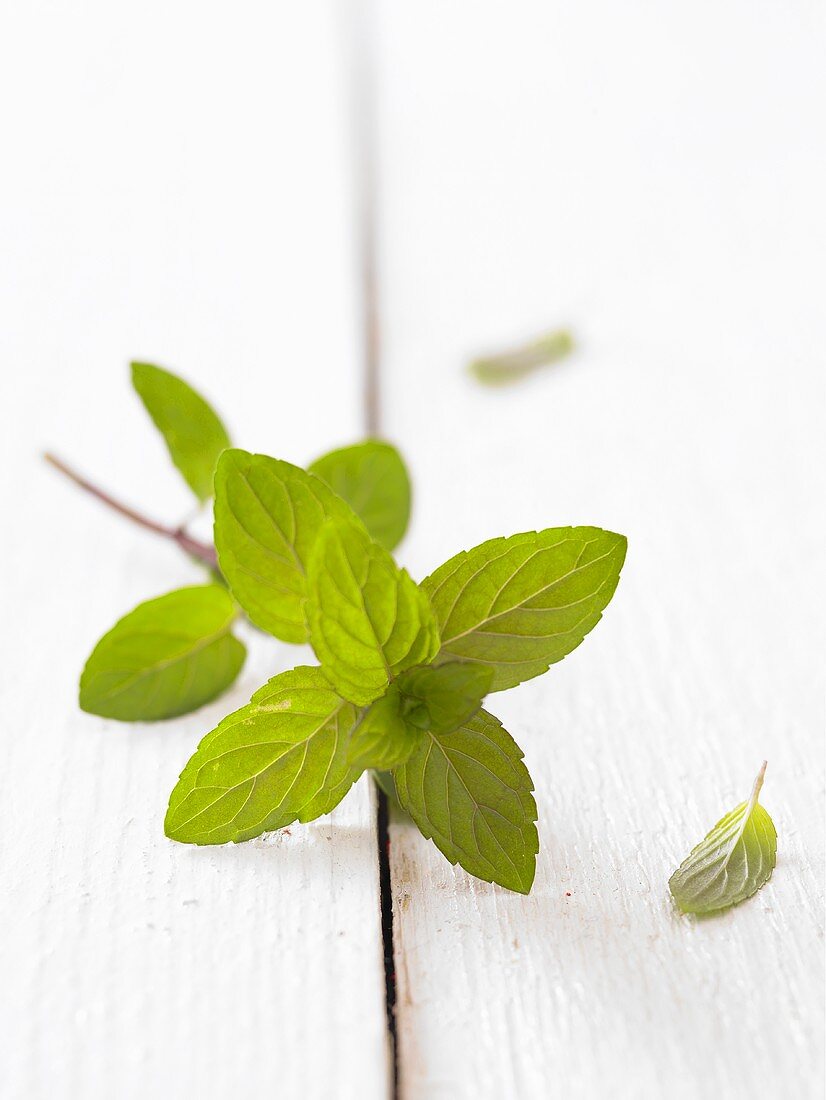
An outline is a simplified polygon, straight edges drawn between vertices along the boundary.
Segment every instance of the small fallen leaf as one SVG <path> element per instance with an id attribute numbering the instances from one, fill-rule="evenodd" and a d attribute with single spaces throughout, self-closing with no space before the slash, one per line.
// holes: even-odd
<path id="1" fill-rule="evenodd" d="M 749 800 L 740 804 L 722 818 L 683 862 L 670 878 L 669 888 L 681 912 L 703 914 L 724 910 L 750 897 L 768 881 L 775 866 L 777 835 L 772 819 L 758 801 L 767 766 L 764 760 L 756 779 Z"/>
<path id="2" fill-rule="evenodd" d="M 476 359 L 469 364 L 469 372 L 482 384 L 494 386 L 505 385 L 520 380 L 541 368 L 556 363 L 570 354 L 574 347 L 573 337 L 568 330 L 559 330 L 543 336 L 525 345 L 487 357 Z"/>

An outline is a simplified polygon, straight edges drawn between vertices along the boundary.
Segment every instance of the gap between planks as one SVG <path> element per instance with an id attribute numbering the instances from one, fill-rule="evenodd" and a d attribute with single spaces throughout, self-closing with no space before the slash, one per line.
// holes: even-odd
<path id="1" fill-rule="evenodd" d="M 364 429 L 367 438 L 379 437 L 381 432 L 380 343 L 380 322 L 377 277 L 377 239 L 376 118 L 375 11 L 372 0 L 360 0 L 353 12 L 349 46 L 350 50 L 355 211 L 361 297 L 362 363 L 363 374 L 362 385 Z M 399 1097 L 399 1072 L 395 1009 L 396 999 L 393 926 L 393 900 L 389 850 L 390 840 L 388 825 L 389 810 L 387 796 L 376 783 L 376 827 L 385 993 L 385 1008 L 391 1072 L 390 1097 L 395 1100 Z"/>

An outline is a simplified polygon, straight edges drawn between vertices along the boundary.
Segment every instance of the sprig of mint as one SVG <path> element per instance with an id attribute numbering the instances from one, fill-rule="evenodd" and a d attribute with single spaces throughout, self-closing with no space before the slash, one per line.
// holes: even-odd
<path id="1" fill-rule="evenodd" d="M 739 804 L 719 821 L 693 850 L 671 877 L 669 887 L 677 905 L 683 913 L 707 914 L 727 909 L 749 898 L 769 880 L 776 862 L 777 833 L 771 817 L 758 800 L 763 784 L 767 765 L 764 761 L 757 776 L 749 799 Z"/>
<path id="2" fill-rule="evenodd" d="M 128 721 L 168 718 L 195 709 L 227 689 L 244 661 L 244 647 L 230 629 L 242 612 L 261 629 L 287 642 L 310 643 L 320 664 L 278 674 L 202 739 L 171 793 L 165 824 L 167 837 L 194 845 L 236 842 L 328 813 L 367 769 L 445 856 L 477 877 L 526 894 L 532 887 L 538 844 L 533 784 L 515 740 L 482 705 L 487 695 L 540 675 L 574 649 L 599 620 L 616 587 L 626 552 L 626 538 L 594 527 L 554 528 L 494 539 L 453 557 L 418 585 L 390 554 L 408 527 L 411 493 L 405 465 L 394 447 L 374 439 L 329 453 L 305 468 L 231 447 L 229 435 L 207 402 L 186 383 L 160 368 L 135 364 L 132 379 L 180 471 L 201 502 L 214 484 L 214 548 L 192 538 L 184 528 L 159 524 L 115 500 L 53 458 L 53 463 L 115 509 L 175 542 L 213 571 L 213 583 L 169 593 L 141 605 L 118 622 L 93 650 L 81 677 L 80 705 L 89 712 Z"/>

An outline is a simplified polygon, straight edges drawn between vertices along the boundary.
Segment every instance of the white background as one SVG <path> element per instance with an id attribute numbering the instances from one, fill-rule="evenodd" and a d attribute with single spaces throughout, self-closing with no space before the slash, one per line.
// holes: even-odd
<path id="1" fill-rule="evenodd" d="M 369 14 L 376 52 L 377 210 L 382 429 L 407 455 L 416 488 L 414 527 L 400 557 L 420 577 L 453 552 L 493 535 L 565 523 L 596 523 L 629 536 L 628 565 L 604 621 L 574 655 L 540 679 L 489 701 L 524 749 L 537 789 L 541 846 L 535 891 L 526 899 L 470 879 L 403 824 L 391 833 L 401 1094 L 405 1097 L 805 1097 L 822 1095 L 824 290 L 824 8 L 818 3 L 390 3 Z M 328 819 L 237 848 L 192 851 L 164 840 L 161 824 L 168 791 L 199 737 L 269 675 L 308 656 L 258 637 L 243 676 L 224 700 L 175 723 L 130 728 L 80 714 L 75 699 L 77 672 L 96 638 L 136 602 L 200 576 L 179 555 L 84 500 L 38 462 L 47 445 L 160 518 L 181 519 L 190 503 L 126 380 L 128 358 L 154 359 L 186 375 L 216 403 L 239 444 L 300 462 L 363 433 L 359 267 L 350 79 L 355 6 L 332 4 L 11 4 L 0 7 L 0 372 L 6 424 L 3 440 L 4 696 L 0 1081 L 8 1097 L 218 1097 L 233 1092 L 372 1098 L 389 1092 L 374 807 L 365 783 Z M 778 866 L 771 883 L 749 904 L 710 922 L 677 917 L 665 889 L 669 873 L 720 814 L 745 796 L 761 759 L 770 760 L 763 800 L 779 828 Z M 579 344 L 572 359 L 508 392 L 480 390 L 463 372 L 468 356 L 532 336 L 569 323 Z"/>

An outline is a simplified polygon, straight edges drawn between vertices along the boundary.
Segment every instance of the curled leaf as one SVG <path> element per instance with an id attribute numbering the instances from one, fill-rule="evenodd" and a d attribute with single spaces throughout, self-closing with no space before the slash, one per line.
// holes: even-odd
<path id="1" fill-rule="evenodd" d="M 566 330 L 559 330 L 543 336 L 525 345 L 494 355 L 477 359 L 470 363 L 469 372 L 481 383 L 492 386 L 506 385 L 519 380 L 533 373 L 539 369 L 557 362 L 567 356 L 573 350 L 574 342 L 571 333 Z"/>
<path id="2" fill-rule="evenodd" d="M 397 683 L 392 683 L 384 695 L 369 706 L 354 729 L 350 739 L 348 758 L 353 765 L 385 771 L 401 764 L 409 757 L 423 736 L 423 732 L 409 717 L 407 701 L 401 694 Z"/>
<path id="3" fill-rule="evenodd" d="M 471 719 L 478 711 L 485 696 L 490 689 L 493 678 L 493 669 L 484 665 L 458 661 L 449 661 L 439 665 L 429 665 L 411 669 L 400 676 L 398 684 L 409 705 L 417 702 L 422 715 L 420 727 L 438 733 L 450 733 Z"/>

